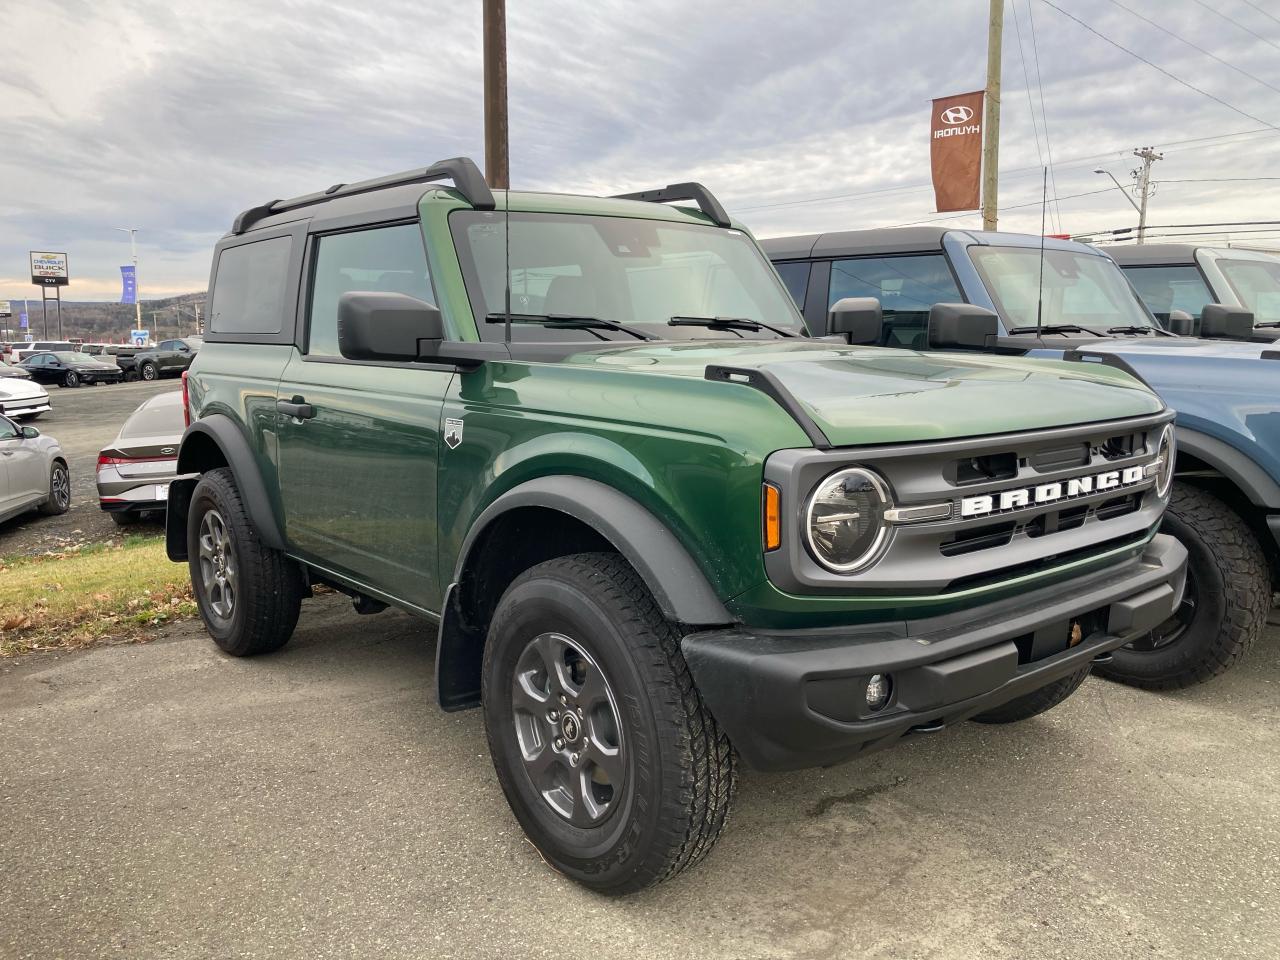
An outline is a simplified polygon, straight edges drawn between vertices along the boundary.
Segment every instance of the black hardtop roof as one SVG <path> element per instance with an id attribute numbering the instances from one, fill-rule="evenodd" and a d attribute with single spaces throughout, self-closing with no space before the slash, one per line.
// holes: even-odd
<path id="1" fill-rule="evenodd" d="M 1199 245 L 1189 244 L 1161 243 L 1163 244 L 1106 245 L 1097 248 L 1114 258 L 1120 265 L 1194 264 L 1196 251 Z"/>
<path id="2" fill-rule="evenodd" d="M 761 242 L 767 255 L 775 259 L 818 257 L 850 257 L 880 254 L 927 252 L 941 250 L 943 237 L 956 228 L 926 226 L 912 226 L 833 232 L 767 239 Z"/>

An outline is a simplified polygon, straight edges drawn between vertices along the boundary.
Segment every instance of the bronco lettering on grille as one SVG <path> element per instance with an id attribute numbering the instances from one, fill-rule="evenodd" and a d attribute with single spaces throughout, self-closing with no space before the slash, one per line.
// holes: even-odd
<path id="1" fill-rule="evenodd" d="M 1029 487 L 1006 490 L 991 494 L 966 497 L 961 500 L 960 517 L 977 517 L 992 513 L 1021 509 L 1131 486 L 1148 479 L 1145 466 L 1140 465 Z"/>

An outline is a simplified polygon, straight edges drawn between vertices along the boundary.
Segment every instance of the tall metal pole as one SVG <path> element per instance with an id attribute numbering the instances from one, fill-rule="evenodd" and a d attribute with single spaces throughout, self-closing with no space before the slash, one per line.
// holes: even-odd
<path id="1" fill-rule="evenodd" d="M 982 209 L 984 230 L 997 230 L 1000 120 L 1002 41 L 1004 11 L 1004 0 L 990 0 L 987 77 L 985 95 L 984 124 Z"/>
<path id="2" fill-rule="evenodd" d="M 136 329 L 141 330 L 142 326 L 140 303 L 140 287 L 138 273 L 138 260 L 136 248 L 136 228 L 114 227 L 119 231 L 128 233 L 130 238 L 131 252 L 131 258 L 134 269 L 135 293 L 135 317 Z"/>
<path id="3" fill-rule="evenodd" d="M 1140 171 L 1133 171 L 1137 177 L 1140 196 L 1138 229 L 1136 242 L 1142 245 L 1145 241 L 1145 233 L 1148 202 L 1151 182 L 1150 178 L 1151 166 L 1157 160 L 1162 159 L 1162 154 L 1155 152 L 1150 146 L 1134 150 L 1134 155 L 1143 160 L 1143 165 Z"/>
<path id="4" fill-rule="evenodd" d="M 509 169 L 505 0 L 484 0 L 483 9 L 485 166 L 486 177 L 492 189 L 507 189 L 509 185 Z"/>

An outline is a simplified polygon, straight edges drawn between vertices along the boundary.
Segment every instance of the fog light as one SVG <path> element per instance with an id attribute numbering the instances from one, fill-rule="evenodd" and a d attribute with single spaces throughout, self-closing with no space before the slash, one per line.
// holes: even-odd
<path id="1" fill-rule="evenodd" d="M 866 688 L 866 700 L 868 707 L 871 711 L 879 711 L 888 703 L 891 693 L 891 679 L 889 675 L 876 674 L 869 678 Z"/>

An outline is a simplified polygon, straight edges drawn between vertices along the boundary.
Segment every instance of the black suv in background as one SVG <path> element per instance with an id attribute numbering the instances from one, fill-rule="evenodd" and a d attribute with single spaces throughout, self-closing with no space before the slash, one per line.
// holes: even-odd
<path id="1" fill-rule="evenodd" d="M 140 379 L 148 381 L 156 380 L 163 376 L 178 376 L 189 367 L 203 344 L 203 338 L 195 336 L 161 341 L 156 347 L 138 351 L 134 357 L 134 367 Z"/>

